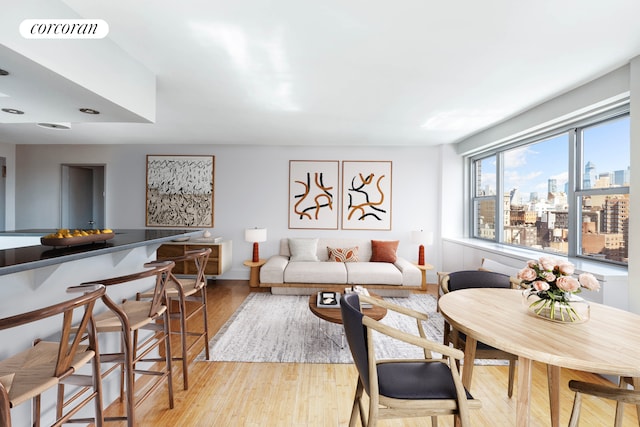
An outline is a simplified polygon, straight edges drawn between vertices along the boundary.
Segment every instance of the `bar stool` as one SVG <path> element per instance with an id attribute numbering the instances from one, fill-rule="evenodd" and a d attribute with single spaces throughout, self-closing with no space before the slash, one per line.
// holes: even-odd
<path id="1" fill-rule="evenodd" d="M 69 287 L 66 292 L 83 292 L 83 295 L 40 309 L 0 319 L 0 331 L 42 320 L 57 321 L 53 316 L 62 315 L 62 326 L 60 342 L 48 342 L 37 339 L 32 347 L 0 362 L 0 426 L 12 427 L 10 409 L 33 399 L 33 426 L 40 427 L 41 396 L 43 392 L 60 384 L 73 384 L 81 387 L 82 400 L 72 407 L 73 400 L 64 401 L 64 395 L 58 394 L 57 408 L 68 408 L 65 413 L 57 412 L 54 427 L 72 421 L 92 422 L 99 427 L 103 426 L 102 390 L 98 347 L 92 313 L 96 300 L 106 293 L 103 285 Z M 95 407 L 95 418 L 73 419 L 79 410 L 93 400 Z M 91 375 L 79 375 L 78 370 L 90 362 L 92 369 Z M 78 326 L 72 327 L 74 315 L 82 317 Z M 88 338 L 88 344 L 80 343 Z"/>
<path id="2" fill-rule="evenodd" d="M 183 389 L 188 390 L 188 352 L 202 339 L 207 359 L 209 359 L 209 344 L 207 309 L 207 296 L 206 289 L 207 279 L 205 273 L 205 268 L 212 248 L 202 248 L 186 252 L 183 256 L 166 259 L 176 263 L 185 262 L 193 262 L 195 266 L 195 277 L 189 278 L 178 278 L 172 273 L 166 289 L 166 294 L 171 318 L 179 321 L 180 331 L 170 331 L 170 333 L 180 335 L 182 352 L 180 357 L 173 355 L 172 360 L 182 360 L 183 374 Z M 188 330 L 188 322 L 200 312 L 203 320 L 202 330 Z M 152 291 L 137 293 L 136 300 L 152 298 Z M 178 309 L 178 313 L 171 313 L 172 301 L 176 302 Z M 187 302 L 193 302 L 199 304 L 187 312 Z M 195 339 L 187 343 L 187 337 L 195 337 Z"/>
<path id="3" fill-rule="evenodd" d="M 148 269 L 132 274 L 95 281 L 107 287 L 130 284 L 135 281 L 151 278 L 155 279 L 154 291 L 150 301 L 125 300 L 119 304 L 113 301 L 106 292 L 102 299 L 109 310 L 94 316 L 98 334 L 113 333 L 121 334 L 121 351 L 116 353 L 100 353 L 100 362 L 114 365 L 102 372 L 103 379 L 119 367 L 121 374 L 121 401 L 126 400 L 126 416 L 114 417 L 105 417 L 105 421 L 126 420 L 129 427 L 136 426 L 135 409 L 154 391 L 163 384 L 166 378 L 168 389 L 169 408 L 174 408 L 171 360 L 171 348 L 169 336 L 169 319 L 165 294 L 166 285 L 175 264 L 171 261 L 144 264 Z M 156 380 L 150 380 L 142 394 L 136 396 L 135 379 L 136 374 L 149 376 Z M 148 337 L 139 343 L 138 335 L 140 331 L 151 331 Z M 143 362 L 155 363 L 148 369 L 138 369 L 136 365 Z M 164 343 L 164 357 L 157 356 Z"/>

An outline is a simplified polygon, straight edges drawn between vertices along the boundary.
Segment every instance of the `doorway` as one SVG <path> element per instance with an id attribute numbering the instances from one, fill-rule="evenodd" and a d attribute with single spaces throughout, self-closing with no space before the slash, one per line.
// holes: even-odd
<path id="1" fill-rule="evenodd" d="M 62 168 L 61 217 L 61 228 L 76 229 L 105 229 L 105 190 L 104 185 L 105 165 L 71 165 L 63 164 Z"/>

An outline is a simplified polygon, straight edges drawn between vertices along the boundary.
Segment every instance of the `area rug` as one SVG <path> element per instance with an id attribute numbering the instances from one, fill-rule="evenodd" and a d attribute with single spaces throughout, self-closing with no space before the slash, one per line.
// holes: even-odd
<path id="1" fill-rule="evenodd" d="M 258 362 L 309 363 L 352 363 L 351 355 L 345 340 L 341 349 L 343 325 L 330 323 L 318 318 L 309 310 L 308 303 L 309 296 L 274 295 L 266 293 L 251 293 L 220 330 L 210 341 L 210 361 Z M 432 295 L 414 294 L 406 298 L 384 298 L 390 302 L 429 314 L 429 319 L 424 325 L 427 338 L 442 343 L 443 318 L 436 310 L 436 300 Z M 388 358 L 420 358 L 422 354 L 420 349 L 377 333 L 375 338 L 377 357 L 381 359 Z M 381 322 L 398 329 L 417 334 L 417 327 L 414 320 L 390 311 Z M 195 360 L 205 361 L 204 351 Z"/>

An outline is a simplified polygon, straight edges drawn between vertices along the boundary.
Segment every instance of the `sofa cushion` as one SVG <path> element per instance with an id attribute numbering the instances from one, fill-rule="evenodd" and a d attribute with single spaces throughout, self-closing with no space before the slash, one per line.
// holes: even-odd
<path id="1" fill-rule="evenodd" d="M 370 262 L 369 263 L 359 262 L 357 263 L 348 263 L 344 264 L 347 271 L 347 283 L 355 285 L 359 284 L 362 285 L 403 285 L 403 276 L 400 270 L 392 263 Z"/>
<path id="2" fill-rule="evenodd" d="M 340 262 L 358 262 L 358 246 L 347 248 L 334 248 L 327 246 L 327 249 L 329 257 L 329 261 Z"/>
<path id="3" fill-rule="evenodd" d="M 355 263 L 319 262 L 308 262 L 303 261 L 299 262 L 289 262 L 284 271 L 284 279 L 285 283 L 316 283 L 343 284 L 347 284 L 347 273 L 344 265 L 355 264 Z"/>
<path id="4" fill-rule="evenodd" d="M 284 283 L 284 271 L 289 261 L 288 257 L 276 255 L 269 258 L 267 262 L 261 267 L 260 272 L 260 283 Z"/>
<path id="5" fill-rule="evenodd" d="M 291 255 L 291 261 L 319 261 L 316 253 L 317 251 L 318 238 L 289 238 L 289 247 Z"/>
<path id="6" fill-rule="evenodd" d="M 397 257 L 396 253 L 399 241 L 384 241 L 372 240 L 371 243 L 372 251 L 371 262 L 380 262 L 393 263 L 396 261 Z"/>

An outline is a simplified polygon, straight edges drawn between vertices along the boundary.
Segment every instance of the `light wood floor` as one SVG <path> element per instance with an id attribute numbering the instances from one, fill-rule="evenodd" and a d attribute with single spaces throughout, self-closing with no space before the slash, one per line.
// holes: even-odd
<path id="1" fill-rule="evenodd" d="M 348 364 L 242 363 L 194 362 L 190 364 L 190 390 L 182 390 L 182 371 L 176 362 L 174 376 L 175 408 L 169 409 L 165 390 L 159 390 L 137 409 L 139 425 L 152 427 L 165 426 L 195 427 L 214 426 L 311 426 L 347 426 L 357 375 L 354 367 Z M 485 427 L 514 426 L 515 412 L 515 398 L 509 399 L 506 394 L 507 366 L 479 366 L 474 369 L 472 393 L 483 401 L 483 409 L 472 412 L 472 425 Z M 208 286 L 210 332 L 214 334 L 250 292 L 246 281 L 217 281 Z M 531 418 L 532 426 L 550 426 L 546 373 L 542 365 L 536 364 L 534 368 Z M 615 405 L 611 402 L 584 396 L 581 426 L 613 426 Z M 562 370 L 562 401 L 561 424 L 567 426 L 574 394 L 565 386 L 571 378 L 603 383 L 607 381 L 591 374 Z M 380 427 L 409 427 L 430 425 L 430 421 L 423 419 L 380 421 Z M 635 408 L 627 405 L 625 409 L 625 426 L 638 426 Z M 440 417 L 439 426 L 453 426 L 452 417 Z M 123 409 L 117 402 L 108 408 L 107 414 L 117 413 Z"/>

